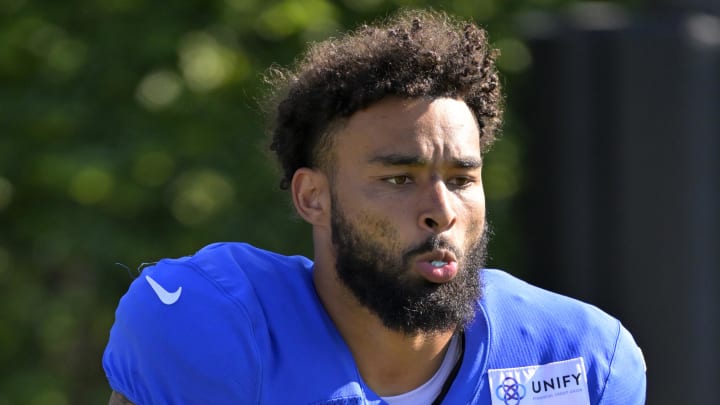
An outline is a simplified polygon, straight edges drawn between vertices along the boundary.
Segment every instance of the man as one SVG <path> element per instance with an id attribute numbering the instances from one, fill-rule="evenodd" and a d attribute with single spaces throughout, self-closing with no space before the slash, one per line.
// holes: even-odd
<path id="1" fill-rule="evenodd" d="M 297 213 L 313 226 L 314 262 L 302 257 L 286 257 L 239 243 L 212 244 L 190 257 L 161 261 L 145 269 L 120 302 L 103 362 L 112 390 L 110 404 L 574 404 L 643 404 L 645 393 L 645 371 L 640 349 L 619 322 L 592 306 L 533 287 L 501 271 L 482 270 L 488 236 L 481 174 L 482 156 L 494 140 L 501 122 L 501 95 L 494 63 L 496 53 L 488 44 L 485 32 L 473 24 L 456 21 L 440 13 L 411 11 L 401 13 L 383 25 L 362 28 L 351 34 L 313 46 L 292 71 L 276 71 L 270 76 L 277 91 L 272 148 L 278 155 L 284 174 L 281 186 L 290 190 Z"/>

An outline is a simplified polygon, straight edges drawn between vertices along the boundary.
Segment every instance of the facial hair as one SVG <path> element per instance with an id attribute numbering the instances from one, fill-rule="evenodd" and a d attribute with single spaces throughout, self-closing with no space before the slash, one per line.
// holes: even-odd
<path id="1" fill-rule="evenodd" d="M 473 321 L 482 290 L 480 274 L 485 262 L 489 233 L 486 225 L 477 239 L 464 252 L 444 238 L 432 236 L 421 243 L 399 252 L 393 246 L 398 239 L 389 221 L 361 219 L 364 230 L 347 220 L 333 195 L 331 218 L 332 239 L 336 252 L 336 268 L 339 279 L 352 293 L 359 303 L 375 314 L 387 328 L 409 335 L 441 333 L 463 327 Z M 433 283 L 419 277 L 412 271 L 413 259 L 418 255 L 442 248 L 451 251 L 458 261 L 459 268 L 456 277 L 445 283 Z"/>

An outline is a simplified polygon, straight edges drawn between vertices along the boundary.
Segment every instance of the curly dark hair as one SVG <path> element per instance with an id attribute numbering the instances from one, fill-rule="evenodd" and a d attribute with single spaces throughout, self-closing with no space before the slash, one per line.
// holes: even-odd
<path id="1" fill-rule="evenodd" d="M 321 167 L 328 162 L 333 128 L 356 112 L 388 96 L 408 98 L 428 97 L 432 98 L 449 97 L 462 99 L 469 107 L 477 120 L 480 132 L 481 151 L 486 151 L 495 140 L 502 122 L 503 103 L 495 61 L 498 51 L 490 47 L 485 30 L 470 22 L 455 19 L 442 12 L 411 10 L 405 10 L 375 26 L 364 25 L 349 34 L 312 45 L 291 70 L 271 68 L 265 78 L 274 89 L 272 100 L 270 133 L 272 137 L 271 150 L 276 153 L 284 172 L 280 187 L 287 189 L 296 170 L 303 167 Z"/>

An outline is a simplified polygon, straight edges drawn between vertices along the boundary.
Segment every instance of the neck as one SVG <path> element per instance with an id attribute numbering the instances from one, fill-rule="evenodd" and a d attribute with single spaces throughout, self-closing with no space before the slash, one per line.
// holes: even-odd
<path id="1" fill-rule="evenodd" d="M 417 388 L 429 380 L 439 369 L 443 361 L 453 334 L 453 331 L 430 335 L 422 334 L 411 336 L 407 336 L 383 327 L 364 327 L 360 322 L 354 330 L 341 331 L 353 355 L 361 376 L 367 385 L 377 394 L 381 396 L 399 395 Z"/>
<path id="2" fill-rule="evenodd" d="M 338 279 L 331 261 L 316 260 L 313 274 L 315 286 L 321 301 L 351 351 L 358 369 L 364 381 L 377 395 L 384 396 L 399 395 L 418 387 L 430 379 L 440 367 L 455 330 L 436 333 L 421 333 L 410 335 L 387 328 L 377 316 L 366 308 L 360 305 L 352 294 Z"/>

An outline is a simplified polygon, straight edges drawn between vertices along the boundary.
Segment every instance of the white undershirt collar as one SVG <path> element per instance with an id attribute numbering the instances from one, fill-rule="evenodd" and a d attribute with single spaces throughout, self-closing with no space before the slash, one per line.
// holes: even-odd
<path id="1" fill-rule="evenodd" d="M 390 405 L 410 405 L 431 404 L 437 397 L 440 393 L 448 377 L 451 373 L 455 365 L 462 355 L 459 342 L 459 335 L 455 334 L 452 338 L 442 363 L 437 372 L 426 382 L 422 385 L 408 392 L 394 396 L 380 397 Z"/>

